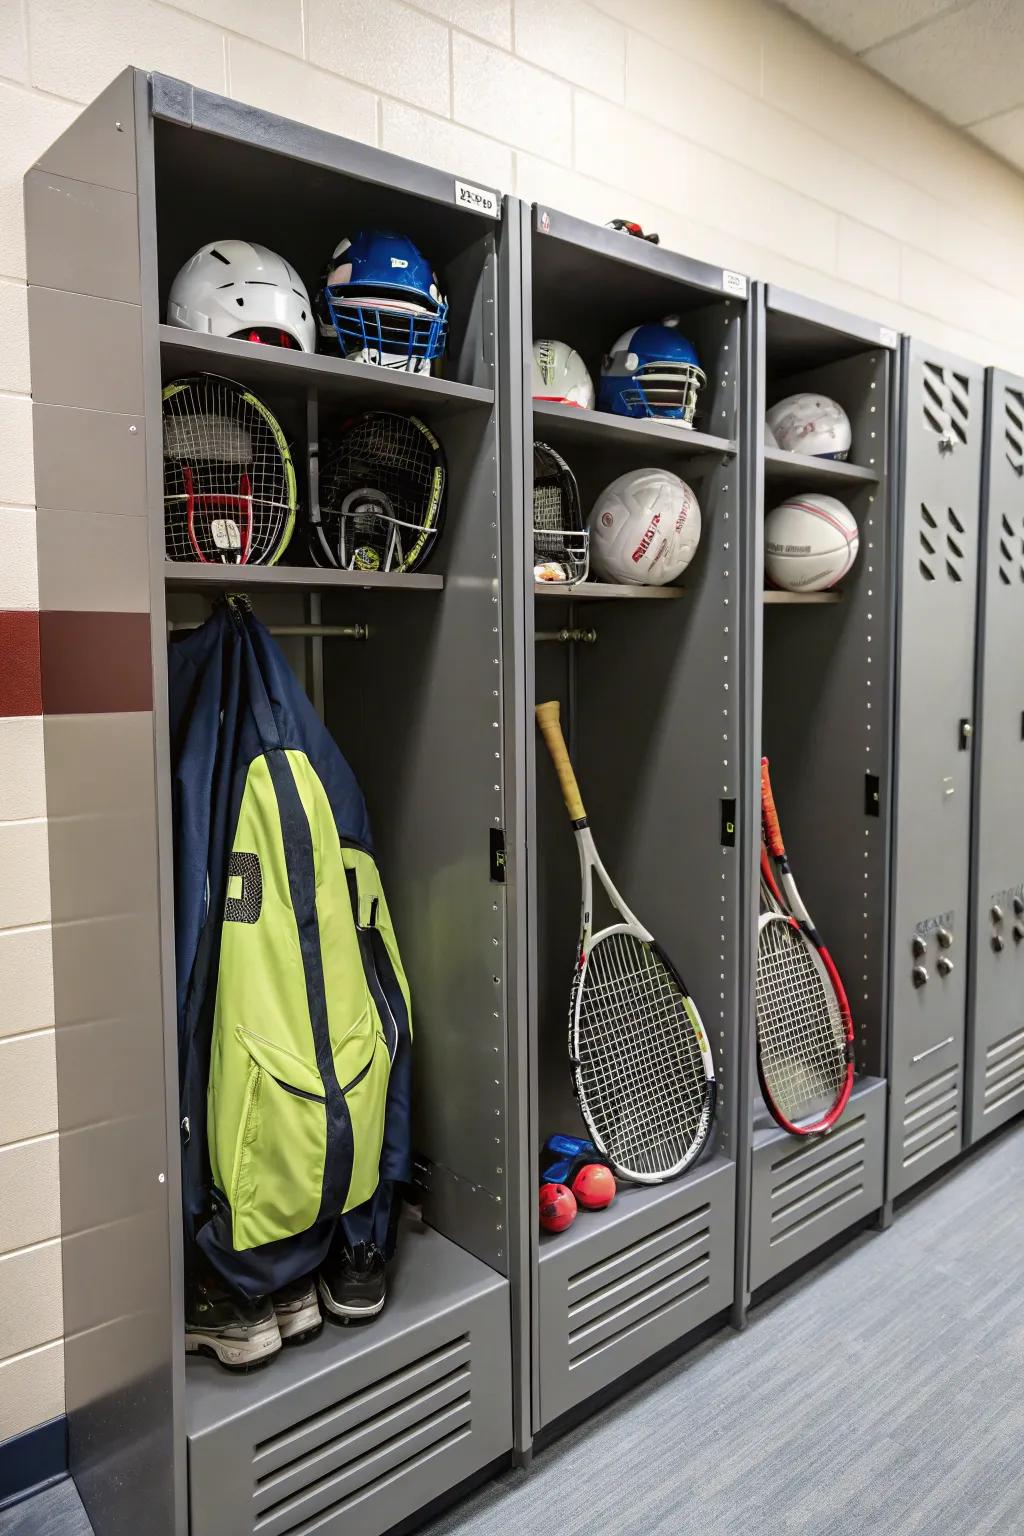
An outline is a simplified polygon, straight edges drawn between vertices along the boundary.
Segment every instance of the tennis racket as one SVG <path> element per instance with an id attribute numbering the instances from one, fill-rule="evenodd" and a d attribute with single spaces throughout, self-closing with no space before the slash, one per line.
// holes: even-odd
<path id="1" fill-rule="evenodd" d="M 566 461 L 550 445 L 535 441 L 533 452 L 533 533 L 535 581 L 573 585 L 586 579 L 589 562 L 589 533 L 584 523 L 576 478 Z"/>
<path id="2" fill-rule="evenodd" d="M 639 923 L 612 883 L 598 855 L 559 722 L 559 704 L 555 701 L 536 706 L 537 722 L 551 756 L 576 837 L 581 872 L 582 898 L 579 945 L 570 994 L 569 1048 L 576 1095 L 589 1135 L 620 1178 L 644 1184 L 661 1184 L 693 1164 L 708 1143 L 717 1093 L 713 1058 L 699 1015 L 678 972 L 647 930 Z M 595 873 L 619 919 L 594 935 L 592 917 L 593 877 Z"/>
<path id="3" fill-rule="evenodd" d="M 169 560 L 273 565 L 280 559 L 293 533 L 297 507 L 297 487 L 293 461 L 281 426 L 266 406 L 241 385 L 213 374 L 202 374 L 169 383 L 163 391 L 163 425 L 165 548 Z"/>
<path id="4" fill-rule="evenodd" d="M 416 417 L 379 411 L 364 413 L 321 442 L 318 495 L 311 510 L 314 558 L 343 569 L 367 571 L 411 571 L 425 564 L 443 527 L 446 502 L 446 465 L 441 445 L 427 426 Z"/>
<path id="5" fill-rule="evenodd" d="M 827 1131 L 837 1122 L 849 1100 L 854 1078 L 854 1043 L 852 1019 L 844 988 L 835 966 L 802 901 L 788 863 L 771 786 L 768 759 L 761 758 L 762 813 L 761 884 L 762 914 L 759 921 L 756 985 L 757 1063 L 762 1096 L 774 1119 L 791 1134 L 805 1136 Z"/>

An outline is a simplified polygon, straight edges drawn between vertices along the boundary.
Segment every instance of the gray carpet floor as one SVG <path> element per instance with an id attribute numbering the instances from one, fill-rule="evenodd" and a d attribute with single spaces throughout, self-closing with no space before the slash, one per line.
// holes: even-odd
<path id="1" fill-rule="evenodd" d="M 1024 1125 L 997 1138 L 903 1210 L 888 1232 L 866 1234 L 754 1312 L 745 1333 L 722 1332 L 536 1456 L 530 1472 L 509 1472 L 424 1530 L 427 1536 L 1023 1536 L 1024 1519 Z M 1 1536 L 90 1536 L 71 1484 L 65 1484 L 0 1515 Z"/>

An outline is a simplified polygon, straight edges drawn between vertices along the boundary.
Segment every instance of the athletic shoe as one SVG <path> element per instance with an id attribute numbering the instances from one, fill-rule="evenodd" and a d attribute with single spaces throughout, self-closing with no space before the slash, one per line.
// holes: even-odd
<path id="1" fill-rule="evenodd" d="M 380 1313 L 386 1300 L 386 1277 L 384 1257 L 374 1244 L 358 1244 L 350 1251 L 339 1242 L 333 1247 L 318 1276 L 319 1294 L 328 1318 L 339 1323 L 365 1321 Z"/>
<path id="2" fill-rule="evenodd" d="M 190 1286 L 186 1298 L 185 1345 L 186 1353 L 202 1353 L 214 1356 L 228 1369 L 243 1372 L 265 1365 L 281 1349 L 281 1335 L 272 1302 L 267 1297 L 251 1300 L 228 1290 L 211 1279 Z"/>
<path id="3" fill-rule="evenodd" d="M 314 1281 L 308 1277 L 294 1282 L 276 1291 L 273 1296 L 273 1303 L 282 1342 L 286 1344 L 298 1344 L 314 1338 L 322 1329 L 323 1321 L 317 1299 L 317 1293 Z"/>

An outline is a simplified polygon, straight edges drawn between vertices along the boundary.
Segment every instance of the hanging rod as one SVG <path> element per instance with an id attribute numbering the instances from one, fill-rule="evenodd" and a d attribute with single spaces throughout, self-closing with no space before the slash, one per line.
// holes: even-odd
<path id="1" fill-rule="evenodd" d="M 591 644 L 595 643 L 597 639 L 597 630 L 593 628 L 564 628 L 557 630 L 535 632 L 535 641 L 542 642 L 576 643 Z"/>
<path id="2" fill-rule="evenodd" d="M 309 624 L 301 624 L 269 625 L 265 626 L 272 635 L 282 637 L 339 638 L 363 641 L 369 639 L 369 626 L 364 624 L 347 625 Z M 202 621 L 168 621 L 168 631 L 187 631 L 199 628 Z"/>

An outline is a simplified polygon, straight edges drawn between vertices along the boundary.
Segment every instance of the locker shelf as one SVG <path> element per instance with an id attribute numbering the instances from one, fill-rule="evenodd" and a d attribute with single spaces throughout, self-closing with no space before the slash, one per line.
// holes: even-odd
<path id="1" fill-rule="evenodd" d="M 165 584 L 168 589 L 190 591 L 200 590 L 261 591 L 288 590 L 330 591 L 345 588 L 418 591 L 439 590 L 444 586 L 444 576 L 413 572 L 363 572 L 302 567 L 206 564 L 181 562 L 164 562 Z"/>
<path id="2" fill-rule="evenodd" d="M 880 476 L 876 471 L 846 461 L 835 461 L 788 451 L 766 447 L 764 451 L 764 478 L 767 485 L 782 483 L 831 491 L 840 487 L 859 487 L 878 483 Z"/>
<path id="3" fill-rule="evenodd" d="M 534 591 L 536 596 L 561 599 L 565 601 L 610 600 L 656 600 L 677 599 L 684 596 L 687 589 L 671 585 L 661 586 L 649 586 L 607 583 L 598 581 L 586 581 L 569 588 L 562 584 L 545 582 L 535 583 Z"/>
<path id="4" fill-rule="evenodd" d="M 468 409 L 493 406 L 494 390 L 440 378 L 396 372 L 343 359 L 317 355 L 192 332 L 164 324 L 159 327 L 164 381 L 197 371 L 219 372 L 255 389 L 289 390 L 301 393 L 314 387 L 322 401 L 362 409 L 394 409 L 409 412 L 423 412 L 431 417 L 458 414 Z"/>
<path id="5" fill-rule="evenodd" d="M 761 593 L 764 604 L 781 605 L 834 605 L 842 602 L 842 593 L 837 591 L 828 591 L 801 593 L 772 589 L 766 589 Z"/>
<path id="6" fill-rule="evenodd" d="M 635 420 L 595 410 L 586 410 L 556 402 L 535 400 L 533 404 L 535 436 L 541 440 L 608 446 L 624 445 L 636 448 L 649 444 L 652 450 L 662 454 L 668 449 L 686 458 L 706 454 L 734 455 L 737 447 L 735 441 L 654 420 Z"/>

